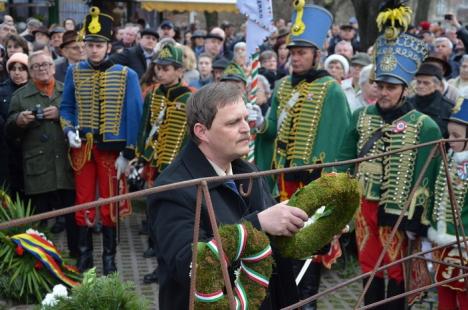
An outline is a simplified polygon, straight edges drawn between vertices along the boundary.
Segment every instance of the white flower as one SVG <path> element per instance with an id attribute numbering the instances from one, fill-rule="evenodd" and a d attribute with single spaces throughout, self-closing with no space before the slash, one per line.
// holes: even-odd
<path id="1" fill-rule="evenodd" d="M 45 234 L 42 233 L 38 231 L 31 228 L 27 230 L 26 233 L 31 235 L 35 235 L 40 237 L 44 239 L 50 243 L 52 244 L 52 242 L 46 238 Z"/>
<path id="2" fill-rule="evenodd" d="M 68 293 L 67 289 L 64 285 L 60 284 L 54 286 L 52 294 L 55 296 L 60 297 L 62 296 L 67 297 L 68 295 Z"/>
<path id="3" fill-rule="evenodd" d="M 42 306 L 47 306 L 51 307 L 55 306 L 58 302 L 57 297 L 67 297 L 68 293 L 67 289 L 64 285 L 60 284 L 54 286 L 52 293 L 48 293 L 45 297 L 42 302 Z"/>

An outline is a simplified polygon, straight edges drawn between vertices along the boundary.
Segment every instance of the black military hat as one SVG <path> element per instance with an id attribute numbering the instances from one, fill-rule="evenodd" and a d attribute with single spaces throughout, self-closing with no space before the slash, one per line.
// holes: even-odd
<path id="1" fill-rule="evenodd" d="M 142 38 L 145 35 L 149 35 L 153 36 L 157 39 L 159 40 L 160 37 L 158 32 L 156 32 L 158 31 L 152 28 L 144 28 L 146 29 L 142 30 L 140 34 Z"/>
<path id="2" fill-rule="evenodd" d="M 80 34 L 84 41 L 106 42 L 110 42 L 112 40 L 113 18 L 109 15 L 101 13 L 99 7 L 91 7 L 89 13 L 86 17 L 83 27 L 80 32 Z"/>

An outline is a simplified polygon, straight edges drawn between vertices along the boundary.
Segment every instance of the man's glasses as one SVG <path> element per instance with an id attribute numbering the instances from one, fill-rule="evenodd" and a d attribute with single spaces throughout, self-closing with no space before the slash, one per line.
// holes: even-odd
<path id="1" fill-rule="evenodd" d="M 46 63 L 36 64 L 32 64 L 30 67 L 31 69 L 36 71 L 39 70 L 49 69 L 53 64 L 48 62 Z"/>

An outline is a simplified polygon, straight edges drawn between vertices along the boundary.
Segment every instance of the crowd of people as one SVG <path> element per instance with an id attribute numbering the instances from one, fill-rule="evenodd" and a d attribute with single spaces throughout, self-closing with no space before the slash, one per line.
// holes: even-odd
<path id="1" fill-rule="evenodd" d="M 423 22 L 415 26 L 401 22 L 411 17 L 397 21 L 381 19 L 378 26 L 384 30 L 368 50 L 361 49 L 357 20 L 353 17 L 347 24 L 335 25 L 331 14 L 319 6 L 296 4 L 294 10 L 303 20 L 275 21 L 276 30 L 260 47 L 258 80 L 252 84 L 251 63 L 246 51 L 245 23 L 238 29 L 228 21 L 210 29 L 181 29 L 170 20 L 163 20 L 156 29 L 134 22 L 114 29 L 112 17 L 93 7 L 81 25 L 68 18 L 63 24 L 46 26 L 34 18 L 28 19 L 25 30 L 19 34 L 13 17 L 5 15 L 0 26 L 0 182 L 10 194 L 30 203 L 39 213 L 122 194 L 137 177 L 148 187 L 196 178 L 323 163 L 379 154 L 403 147 L 445 138 L 468 138 L 468 44 L 468 31 L 453 14 L 446 14 L 444 23 Z M 352 171 L 362 183 L 361 205 L 355 219 L 358 260 L 363 272 L 372 271 L 387 240 L 393 237 L 383 263 L 391 263 L 408 254 L 409 243 L 420 243 L 424 237 L 437 246 L 455 240 L 456 222 L 451 214 L 445 173 L 439 155 L 435 155 L 424 173 L 423 167 L 431 148 L 426 147 L 370 160 L 356 167 L 340 166 L 335 171 Z M 160 309 L 187 308 L 189 292 L 189 273 L 195 209 L 196 189 L 188 188 L 175 193 L 171 192 L 150 197 L 147 202 L 147 218 L 140 231 L 149 236 L 145 258 L 158 257 L 158 268 L 144 278 L 145 284 L 159 282 Z M 323 171 L 301 171 L 255 181 L 253 197 L 242 197 L 237 190 L 243 181 L 213 185 L 210 189 L 219 223 L 231 224 L 246 220 L 270 235 L 289 236 L 300 230 L 308 219 L 304 211 L 287 205 L 287 199 L 298 189 L 319 177 Z M 51 228 L 53 234 L 66 230 L 68 249 L 81 272 L 93 266 L 93 231 L 102 233 L 103 246 L 102 261 L 104 274 L 116 272 L 116 218 L 130 211 L 129 201 L 58 217 Z M 322 266 L 330 267 L 342 253 L 336 237 L 330 244 L 319 251 L 297 289 L 293 279 L 304 262 L 286 259 L 275 253 L 276 266 L 264 308 L 279 308 L 318 293 Z M 467 230 L 468 148 L 466 142 L 451 142 L 448 146 L 451 176 L 463 225 Z M 386 282 L 384 273 L 377 273 L 364 297 L 366 305 L 404 292 L 407 274 L 400 263 L 388 269 Z M 468 302 L 462 282 L 439 287 L 439 309 L 466 309 Z M 407 201 L 421 171 L 423 176 L 396 235 L 392 237 L 390 232 Z M 433 254 L 442 261 L 461 260 L 454 245 Z M 207 214 L 202 211 L 201 238 L 208 241 L 212 236 Z M 438 281 L 450 278 L 454 271 L 440 265 L 435 272 Z M 381 10 L 402 10 L 400 1 L 389 1 Z M 253 84 L 257 85 L 255 105 L 246 104 Z M 405 300 L 397 299 L 387 304 L 393 309 L 403 309 Z M 243 160 L 253 150 L 255 166 Z M 304 309 L 316 309 L 316 302 L 311 302 Z M 251 133 L 255 133 L 255 146 L 252 150 Z M 422 286 L 421 277 L 410 280 Z"/>

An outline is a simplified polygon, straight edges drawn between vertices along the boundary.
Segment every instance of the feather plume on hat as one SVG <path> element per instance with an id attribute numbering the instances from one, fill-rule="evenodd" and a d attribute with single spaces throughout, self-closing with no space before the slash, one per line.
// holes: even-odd
<path id="1" fill-rule="evenodd" d="M 388 0 L 380 7 L 380 12 L 377 17 L 377 25 L 380 32 L 384 31 L 384 37 L 388 40 L 393 40 L 397 38 L 400 33 L 406 32 L 408 28 L 411 23 L 412 18 L 411 17 L 412 11 L 410 7 L 406 5 L 407 1 L 395 0 Z"/>

